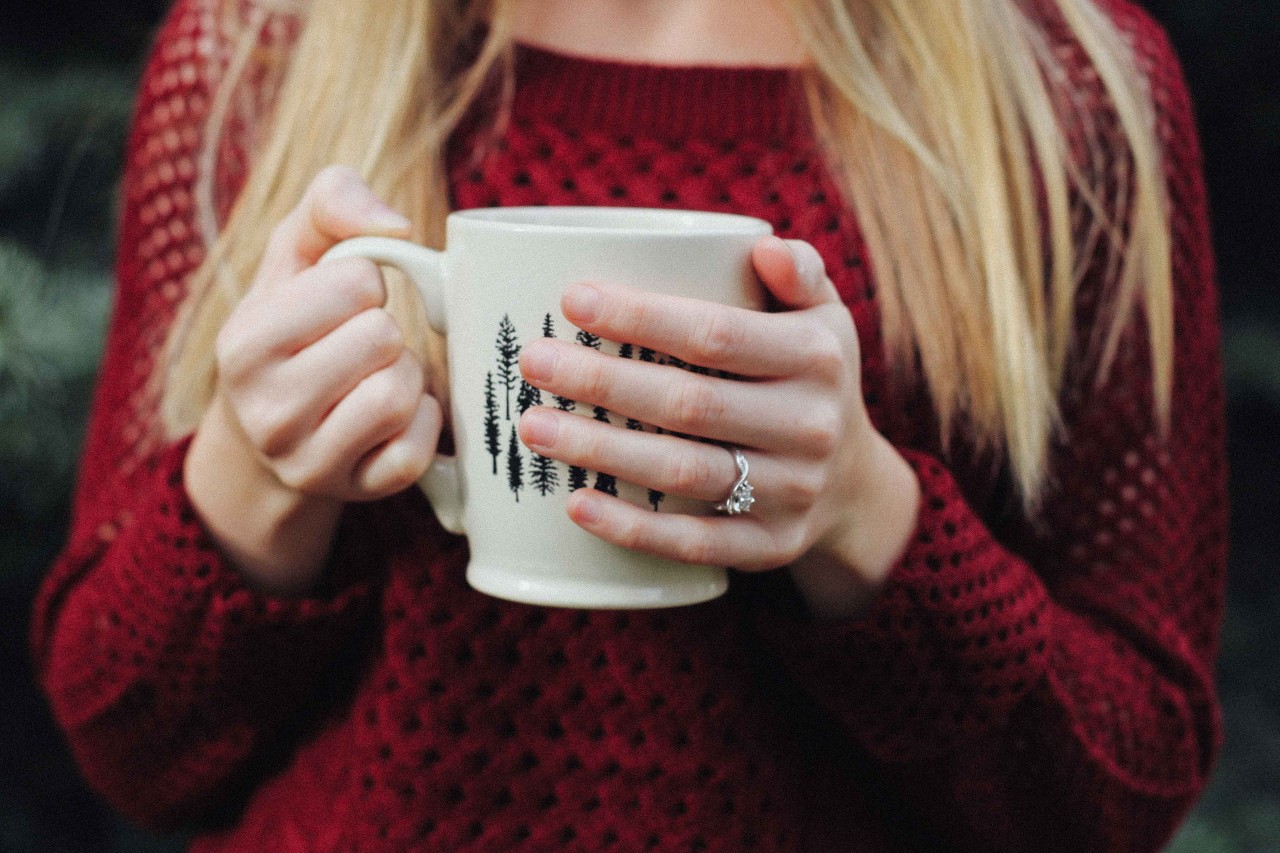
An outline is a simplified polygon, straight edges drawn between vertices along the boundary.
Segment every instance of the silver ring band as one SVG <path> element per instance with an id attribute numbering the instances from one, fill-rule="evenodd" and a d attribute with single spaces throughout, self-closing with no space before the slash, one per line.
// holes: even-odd
<path id="1" fill-rule="evenodd" d="M 746 457 L 738 447 L 727 447 L 732 453 L 738 469 L 739 475 L 726 500 L 722 503 L 715 506 L 716 510 L 731 516 L 748 513 L 755 501 L 753 494 L 753 488 L 748 480 L 749 467 Z"/>

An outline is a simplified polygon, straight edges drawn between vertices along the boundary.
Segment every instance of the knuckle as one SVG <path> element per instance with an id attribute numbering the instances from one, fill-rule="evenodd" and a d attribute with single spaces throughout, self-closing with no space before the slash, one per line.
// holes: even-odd
<path id="1" fill-rule="evenodd" d="M 358 318 L 365 346 L 370 351 L 388 357 L 398 355 L 404 347 L 405 341 L 400 327 L 386 310 L 381 308 L 372 308 L 361 313 Z"/>
<path id="2" fill-rule="evenodd" d="M 744 333 L 741 324 L 722 311 L 712 311 L 701 324 L 693 342 L 695 359 L 707 364 L 718 363 L 742 349 Z"/>
<path id="3" fill-rule="evenodd" d="M 381 271 L 373 261 L 359 257 L 350 257 L 326 262 L 325 266 L 329 266 L 333 274 L 333 280 L 330 286 L 358 306 L 380 306 L 385 302 L 384 287 Z"/>
<path id="4" fill-rule="evenodd" d="M 642 523 L 635 520 L 619 521 L 615 531 L 615 543 L 625 548 L 636 550 L 641 548 L 647 541 Z"/>
<path id="5" fill-rule="evenodd" d="M 255 446 L 267 457 L 276 457 L 285 451 L 291 443 L 293 437 L 292 420 L 280 405 L 267 405 L 264 400 L 241 407 L 238 413 L 243 429 Z"/>
<path id="6" fill-rule="evenodd" d="M 416 410 L 417 397 L 404 382 L 398 380 L 390 369 L 373 374 L 362 381 L 364 402 L 369 407 L 371 416 L 387 429 L 409 422 Z"/>
<path id="7" fill-rule="evenodd" d="M 842 420 L 834 406 L 816 406 L 807 413 L 800 425 L 799 438 L 801 445 L 813 456 L 824 457 L 832 455 L 839 447 L 842 436 Z"/>
<path id="8" fill-rule="evenodd" d="M 584 399 L 607 407 L 610 397 L 611 382 L 606 367 L 605 358 L 586 358 L 580 374 L 581 389 Z"/>
<path id="9" fill-rule="evenodd" d="M 805 508 L 813 506 L 819 499 L 824 492 L 825 484 L 824 478 L 808 471 L 793 473 L 785 485 L 784 497 L 789 505 L 799 508 Z"/>
<path id="10" fill-rule="evenodd" d="M 713 475 L 709 462 L 702 454 L 694 452 L 677 453 L 671 463 L 672 468 L 669 475 L 670 485 L 668 490 L 680 494 L 698 493 L 710 485 Z"/>
<path id="11" fill-rule="evenodd" d="M 818 376 L 829 379 L 839 377 L 845 372 L 848 362 L 843 346 L 837 334 L 825 326 L 816 326 L 809 335 L 809 361 L 813 372 Z"/>
<path id="12" fill-rule="evenodd" d="M 386 446 L 378 461 L 379 474 L 378 481 L 368 485 L 380 492 L 393 493 L 407 488 L 417 481 L 426 466 L 420 459 L 414 448 L 407 441 L 395 441 Z"/>
<path id="13" fill-rule="evenodd" d="M 274 466 L 277 478 L 286 486 L 297 491 L 314 494 L 324 491 L 328 480 L 324 473 L 318 466 L 308 463 L 300 459 L 291 459 L 278 461 Z"/>
<path id="14" fill-rule="evenodd" d="M 717 393 L 705 383 L 689 379 L 673 383 L 673 397 L 670 408 L 675 424 L 681 431 L 697 434 L 707 426 L 718 420 L 723 410 L 723 403 Z"/>

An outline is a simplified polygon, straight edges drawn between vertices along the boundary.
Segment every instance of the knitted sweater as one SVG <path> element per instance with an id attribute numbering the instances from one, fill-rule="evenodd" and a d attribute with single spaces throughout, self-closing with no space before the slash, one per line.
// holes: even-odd
<path id="1" fill-rule="evenodd" d="M 818 248 L 862 339 L 864 395 L 874 422 L 913 466 L 923 489 L 918 525 L 868 616 L 823 624 L 808 618 L 786 571 L 733 576 L 729 594 L 703 605 L 654 611 L 584 611 L 514 604 L 478 594 L 465 584 L 466 542 L 442 532 L 418 490 L 345 510 L 324 588 L 301 600 L 253 592 L 204 531 L 184 491 L 181 468 L 188 442 L 148 442 L 156 398 L 145 382 L 189 275 L 203 256 L 192 199 L 198 147 L 227 45 L 213 24 L 214 0 L 179 0 L 159 35 L 140 89 L 124 178 L 115 305 L 68 540 L 37 600 L 32 638 L 43 686 L 87 780 L 121 811 L 145 826 L 193 832 L 195 850 L 539 850 L 626 851 L 1155 850 L 1168 838 L 1208 778 L 1222 735 L 1212 670 L 1223 603 L 1226 517 L 1223 413 L 1216 295 L 1197 138 L 1181 71 L 1161 29 L 1127 0 L 1108 0 L 1152 80 L 1172 202 L 1176 339 L 1172 436 L 1156 438 L 1144 331 L 1136 324 L 1104 385 L 1075 369 L 1062 398 L 1066 431 L 1052 452 L 1053 487 L 1035 524 L 1010 507 L 1007 476 L 961 444 L 944 455 L 926 393 L 890 387 L 873 278 L 858 227 L 816 149 L 787 69 L 675 68 L 590 59 L 521 46 L 513 117 L 497 145 L 475 161 L 478 130 L 457 133 L 449 173 L 453 207 L 544 204 L 671 206 L 753 214 Z M 1102 123 L 1111 114 L 1080 49 L 1057 24 L 1045 23 L 1085 102 Z M 218 199 L 224 211 L 243 178 L 234 139 L 218 160 Z M 1083 283 L 1077 317 L 1085 339 L 1107 278 L 1099 263 Z M 268 28 L 263 40 L 284 39 L 284 24 Z"/>

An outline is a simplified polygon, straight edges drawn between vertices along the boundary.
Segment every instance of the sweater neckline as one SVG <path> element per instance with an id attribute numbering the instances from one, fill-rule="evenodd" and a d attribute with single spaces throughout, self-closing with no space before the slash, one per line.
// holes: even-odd
<path id="1" fill-rule="evenodd" d="M 795 132 L 803 119 L 802 71 L 801 67 L 703 64 L 679 65 L 594 57 L 516 41 L 515 47 L 516 87 L 512 116 L 552 118 L 561 128 L 583 131 L 594 129 L 669 137 L 740 138 L 782 138 Z"/>

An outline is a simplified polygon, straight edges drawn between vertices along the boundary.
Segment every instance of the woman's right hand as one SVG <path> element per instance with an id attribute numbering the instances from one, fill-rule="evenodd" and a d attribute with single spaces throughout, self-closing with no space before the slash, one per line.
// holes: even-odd
<path id="1" fill-rule="evenodd" d="M 297 207 L 275 227 L 251 287 L 225 323 L 216 340 L 217 382 L 213 402 L 198 428 L 188 454 L 185 473 L 187 492 L 214 537 L 244 573 L 268 591 L 298 593 L 313 585 L 325 560 L 343 503 L 380 499 L 414 484 L 433 459 L 441 428 L 441 406 L 425 389 L 424 368 L 405 346 L 400 329 L 385 309 L 386 294 L 380 272 L 372 262 L 356 258 L 317 263 L 329 248 L 347 238 L 368 235 L 408 237 L 409 221 L 382 203 L 351 169 L 330 166 L 315 178 Z"/>

